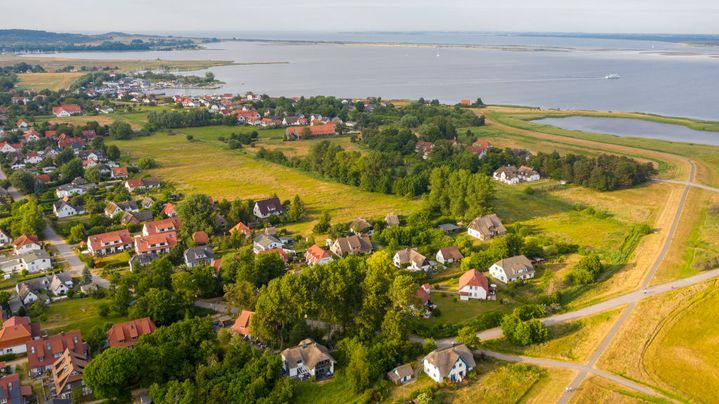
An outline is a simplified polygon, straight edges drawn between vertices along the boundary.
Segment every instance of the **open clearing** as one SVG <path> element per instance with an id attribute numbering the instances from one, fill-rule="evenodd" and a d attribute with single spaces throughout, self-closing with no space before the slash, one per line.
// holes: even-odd
<path id="1" fill-rule="evenodd" d="M 595 376 L 589 376 L 581 385 L 573 396 L 570 402 L 573 404 L 591 404 L 602 403 L 625 404 L 650 403 L 666 403 L 670 402 L 660 398 L 647 396 L 629 389 L 603 378 Z"/>
<path id="2" fill-rule="evenodd" d="M 103 317 L 99 316 L 99 306 L 104 303 L 106 304 L 110 303 L 110 299 L 97 299 L 90 297 L 80 299 L 70 298 L 60 301 L 48 305 L 47 317 L 47 321 L 40 321 L 42 329 L 50 334 L 56 334 L 62 331 L 67 331 L 79 329 L 83 335 L 87 335 L 94 326 L 101 326 L 107 322 L 117 323 L 127 320 L 127 317 L 117 317 L 113 316 Z M 37 322 L 37 318 L 32 321 Z"/>
<path id="3" fill-rule="evenodd" d="M 177 130 L 175 135 L 161 133 L 128 141 L 108 142 L 118 145 L 125 156 L 130 158 L 153 157 L 161 166 L 149 172 L 175 185 L 178 191 L 186 193 L 205 193 L 217 199 L 259 199 L 269 197 L 275 193 L 282 199 L 290 199 L 295 195 L 299 195 L 308 208 L 308 217 L 304 222 L 288 226 L 288 230 L 308 234 L 323 210 L 331 210 L 333 223 L 348 222 L 360 216 L 371 218 L 382 218 L 389 213 L 408 214 L 418 209 L 422 202 L 389 195 L 361 191 L 354 187 L 329 181 L 280 165 L 256 159 L 241 150 L 228 150 L 217 138 L 223 135 L 223 131 L 214 131 L 212 127 Z M 191 134 L 196 137 L 192 142 L 186 141 L 185 134 Z"/>
<path id="4" fill-rule="evenodd" d="M 63 73 L 24 73 L 18 75 L 19 81 L 19 88 L 37 91 L 45 89 L 56 91 L 69 88 L 73 83 L 85 74 L 81 72 L 67 72 Z"/>

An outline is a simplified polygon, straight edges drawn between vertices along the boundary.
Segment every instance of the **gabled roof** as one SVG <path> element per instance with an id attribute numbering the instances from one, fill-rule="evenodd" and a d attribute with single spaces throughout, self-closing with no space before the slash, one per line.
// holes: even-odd
<path id="1" fill-rule="evenodd" d="M 458 284 L 458 289 L 460 290 L 466 286 L 476 286 L 480 287 L 486 291 L 489 291 L 489 284 L 487 279 L 485 275 L 481 272 L 475 269 L 471 269 L 463 274 L 460 278 Z"/>
<path id="2" fill-rule="evenodd" d="M 145 236 L 140 235 L 135 236 L 134 240 L 136 251 L 140 254 L 160 250 L 174 248 L 177 244 L 177 237 L 175 231 L 152 234 Z"/>
<path id="3" fill-rule="evenodd" d="M 242 311 L 236 320 L 233 326 L 232 325 L 232 330 L 242 335 L 250 336 L 250 329 L 251 319 L 255 312 L 246 310 L 242 310 Z"/>
<path id="4" fill-rule="evenodd" d="M 465 363 L 468 368 L 474 368 L 476 365 L 473 355 L 464 343 L 456 345 L 430 352 L 424 359 L 426 361 L 436 367 L 439 371 L 441 378 L 446 378 L 452 368 L 460 359 Z"/>
<path id="5" fill-rule="evenodd" d="M 511 278 L 518 274 L 519 270 L 526 269 L 533 273 L 534 268 L 530 261 L 527 257 L 522 255 L 512 257 L 503 259 L 498 261 L 494 264 L 503 269 L 506 275 Z"/>
<path id="6" fill-rule="evenodd" d="M 320 261 L 324 258 L 328 258 L 332 255 L 327 251 L 320 247 L 316 244 L 313 245 L 307 249 L 305 256 L 309 255 L 311 257 L 316 261 Z"/>
<path id="7" fill-rule="evenodd" d="M 27 245 L 38 244 L 39 246 L 39 240 L 37 236 L 23 234 L 13 241 L 13 246 L 17 249 Z"/>
<path id="8" fill-rule="evenodd" d="M 245 235 L 248 236 L 251 234 L 251 230 L 248 226 L 241 222 L 239 222 L 229 230 L 229 233 L 232 234 L 236 232 L 240 232 L 240 233 Z"/>
<path id="9" fill-rule="evenodd" d="M 463 259 L 464 257 L 458 248 L 459 247 L 453 246 L 449 246 L 451 247 L 446 247 L 439 250 L 441 251 L 439 251 L 444 258 L 446 260 L 450 259 L 455 261 Z"/>
<path id="10" fill-rule="evenodd" d="M 132 239 L 130 234 L 128 230 L 124 229 L 100 234 L 92 235 L 88 237 L 88 242 L 92 250 L 99 250 L 108 245 L 108 244 L 119 245 L 127 245 L 132 243 Z"/>
<path id="11" fill-rule="evenodd" d="M 413 377 L 414 371 L 411 364 L 405 364 L 395 368 L 387 373 L 388 377 L 391 381 L 396 383 L 406 377 Z"/>
<path id="12" fill-rule="evenodd" d="M 484 235 L 491 235 L 495 233 L 502 234 L 506 232 L 506 229 L 499 218 L 496 214 L 488 214 L 490 215 L 481 216 L 474 219 L 470 224 L 468 228 L 475 230 Z"/>
<path id="13" fill-rule="evenodd" d="M 181 223 L 180 219 L 176 217 L 169 218 L 153 221 L 147 222 L 144 226 L 144 230 L 149 234 L 157 234 L 162 232 L 175 231 L 179 231 Z"/>
<path id="14" fill-rule="evenodd" d="M 256 206 L 262 215 L 265 216 L 276 213 L 283 213 L 283 207 L 281 202 L 278 197 L 274 197 L 265 200 L 257 201 Z"/>
<path id="15" fill-rule="evenodd" d="M 135 345 L 138 341 L 140 336 L 150 334 L 156 330 L 156 326 L 149 317 L 141 318 L 140 319 L 132 320 L 126 322 L 115 324 L 108 330 L 107 334 L 108 344 L 113 347 L 127 347 Z"/>
<path id="16" fill-rule="evenodd" d="M 212 260 L 214 257 L 214 253 L 212 249 L 208 246 L 200 246 L 196 247 L 189 248 L 184 252 L 184 256 L 186 260 L 190 262 L 194 262 L 203 259 L 208 259 Z"/>
<path id="17" fill-rule="evenodd" d="M 360 235 L 354 235 L 337 239 L 334 244 L 336 247 L 337 253 L 340 255 L 347 253 L 370 253 L 372 250 L 372 244 L 369 237 L 365 233 Z"/>
<path id="18" fill-rule="evenodd" d="M 209 241 L 209 236 L 206 232 L 202 231 L 197 231 L 193 233 L 191 237 L 194 242 L 198 244 L 202 244 L 203 245 L 208 243 Z"/>
<path id="19" fill-rule="evenodd" d="M 289 367 L 296 367 L 298 362 L 302 362 L 304 366 L 310 369 L 315 368 L 317 364 L 323 361 L 328 360 L 332 362 L 336 362 L 329 353 L 328 349 L 322 345 L 317 343 L 313 340 L 308 338 L 300 342 L 297 346 L 283 350 L 281 354 Z"/>
<path id="20" fill-rule="evenodd" d="M 74 330 L 54 335 L 41 339 L 29 341 L 26 345 L 28 361 L 30 369 L 52 365 L 55 361 L 55 355 L 63 353 L 67 349 L 81 355 L 85 355 L 87 350 L 86 345 L 83 341 L 79 330 Z"/>
<path id="21" fill-rule="evenodd" d="M 400 264 L 409 264 L 414 263 L 418 267 L 424 266 L 427 262 L 427 258 L 423 255 L 418 252 L 414 249 L 407 248 L 396 252 Z"/>
<path id="22" fill-rule="evenodd" d="M 31 340 L 35 336 L 39 334 L 39 328 L 36 324 L 31 325 L 29 317 L 23 317 L 13 316 L 4 322 L 0 331 L 0 348 L 5 348 L 22 345 Z"/>
<path id="23" fill-rule="evenodd" d="M 83 354 L 79 354 L 73 351 L 66 349 L 60 358 L 58 358 L 53 365 L 52 373 L 56 394 L 64 391 L 68 385 L 82 380 L 82 374 L 88 362 L 87 358 Z"/>

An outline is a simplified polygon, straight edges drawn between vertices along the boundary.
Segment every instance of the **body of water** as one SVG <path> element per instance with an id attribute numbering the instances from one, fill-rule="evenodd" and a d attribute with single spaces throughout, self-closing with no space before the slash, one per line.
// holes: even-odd
<path id="1" fill-rule="evenodd" d="M 684 126 L 636 119 L 597 117 L 574 116 L 562 118 L 543 118 L 532 122 L 554 126 L 564 129 L 615 135 L 623 137 L 635 137 L 661 139 L 671 141 L 719 146 L 719 132 L 711 132 L 694 130 Z"/>
<path id="2" fill-rule="evenodd" d="M 481 97 L 486 103 L 536 106 L 546 108 L 634 111 L 719 120 L 719 49 L 686 47 L 678 44 L 646 41 L 567 38 L 539 38 L 467 33 L 397 34 L 368 34 L 308 35 L 292 37 L 265 34 L 266 38 L 314 41 L 329 40 L 364 42 L 411 42 L 436 45 L 374 45 L 292 42 L 232 41 L 208 44 L 204 50 L 165 52 L 98 52 L 57 54 L 58 57 L 105 59 L 231 60 L 238 63 L 259 62 L 287 62 L 279 64 L 236 65 L 211 68 L 216 77 L 227 84 L 215 92 L 243 93 L 249 91 L 277 96 L 329 95 L 352 98 L 373 96 L 415 99 L 422 97 L 450 103 Z M 608 81 L 604 76 L 617 73 L 622 79 Z M 436 44 L 460 44 L 447 48 Z M 198 93 L 188 90 L 179 92 L 188 95 Z M 249 38 L 248 34 L 237 34 L 238 38 Z"/>

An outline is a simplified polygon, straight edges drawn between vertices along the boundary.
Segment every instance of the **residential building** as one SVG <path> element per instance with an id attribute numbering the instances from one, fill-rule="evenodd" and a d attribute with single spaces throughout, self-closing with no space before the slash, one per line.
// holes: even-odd
<path id="1" fill-rule="evenodd" d="M 188 268 L 192 268 L 198 266 L 211 265 L 214 260 L 214 253 L 211 247 L 205 245 L 189 248 L 184 252 L 184 261 Z"/>
<path id="2" fill-rule="evenodd" d="M 461 300 L 465 301 L 471 299 L 486 300 L 489 295 L 489 284 L 487 279 L 483 273 L 475 269 L 471 269 L 463 274 L 460 278 L 458 284 L 458 292 Z"/>
<path id="3" fill-rule="evenodd" d="M 196 231 L 192 233 L 191 237 L 194 243 L 198 245 L 205 245 L 209 243 L 209 235 L 204 231 Z"/>
<path id="4" fill-rule="evenodd" d="M 31 250 L 31 251 L 15 255 L 6 256 L 0 258 L 0 270 L 8 277 L 13 274 L 19 273 L 26 269 L 30 273 L 35 273 L 52 268 L 52 260 L 49 254 L 44 250 Z"/>
<path id="5" fill-rule="evenodd" d="M 31 235 L 23 234 L 16 239 L 13 243 L 14 254 L 18 255 L 34 251 L 42 250 L 42 247 L 37 236 Z"/>
<path id="6" fill-rule="evenodd" d="M 372 252 L 373 248 L 372 244 L 368 235 L 364 234 L 359 235 L 355 235 L 339 238 L 331 245 L 330 250 L 333 253 L 338 256 L 368 254 Z"/>
<path id="7" fill-rule="evenodd" d="M 64 352 L 54 363 L 51 371 L 53 379 L 53 384 L 50 392 L 50 396 L 56 399 L 69 399 L 73 398 L 73 390 L 79 389 L 82 393 L 82 397 L 91 394 L 91 390 L 86 386 L 83 380 L 83 375 L 84 369 L 89 361 L 85 355 L 66 349 Z"/>
<path id="8" fill-rule="evenodd" d="M 0 380 L 0 403 L 7 404 L 22 404 L 30 402 L 30 400 L 33 394 L 31 386 L 22 386 L 20 380 L 20 375 L 16 373 L 1 377 Z"/>
<path id="9" fill-rule="evenodd" d="M 82 339 L 79 329 L 70 331 L 27 342 L 26 347 L 29 371 L 33 377 L 39 376 L 46 371 L 51 370 L 55 361 L 67 350 L 83 356 L 87 356 L 88 352 L 86 344 Z"/>
<path id="10" fill-rule="evenodd" d="M 431 290 L 431 285 L 427 283 L 425 283 L 419 287 L 416 293 L 416 296 L 423 306 L 429 306 L 431 302 L 431 296 L 430 298 Z"/>
<path id="11" fill-rule="evenodd" d="M 306 261 L 309 266 L 319 265 L 323 265 L 333 261 L 331 254 L 322 248 L 315 244 L 310 247 L 306 251 L 304 256 Z"/>
<path id="12" fill-rule="evenodd" d="M 464 258 L 463 254 L 460 251 L 455 245 L 450 247 L 446 247 L 439 250 L 436 254 L 436 259 L 438 263 L 445 264 L 451 264 L 455 262 L 458 262 Z"/>
<path id="13" fill-rule="evenodd" d="M 401 225 L 400 224 L 400 220 L 398 215 L 394 214 L 388 214 L 385 218 L 385 222 L 386 222 L 388 227 L 397 226 Z"/>
<path id="14" fill-rule="evenodd" d="M 502 236 L 506 233 L 506 229 L 499 218 L 496 214 L 490 214 L 488 215 L 478 217 L 471 222 L 468 227 L 468 234 L 473 237 L 485 241 L 498 236 Z"/>
<path id="15" fill-rule="evenodd" d="M 52 113 L 57 117 L 68 117 L 74 115 L 81 114 L 82 110 L 81 106 L 77 104 L 67 104 L 61 103 L 61 106 L 52 107 Z"/>
<path id="16" fill-rule="evenodd" d="M 531 182 L 538 181 L 542 178 L 539 173 L 530 167 L 524 166 L 520 166 L 520 168 L 516 168 L 515 166 L 506 166 L 498 168 L 493 174 L 493 178 L 498 181 L 511 185 L 517 184 L 521 182 Z"/>
<path id="17" fill-rule="evenodd" d="M 178 232 L 180 229 L 181 223 L 179 218 L 174 217 L 145 223 L 142 230 L 142 235 L 147 236 L 157 234 L 173 232 Z"/>
<path id="18" fill-rule="evenodd" d="M 274 215 L 280 215 L 284 213 L 284 209 L 281 202 L 278 197 L 274 197 L 266 200 L 257 201 L 253 209 L 253 213 L 257 218 L 264 219 Z"/>
<path id="19" fill-rule="evenodd" d="M 300 342 L 297 346 L 283 350 L 281 354 L 283 365 L 283 371 L 289 376 L 293 378 L 298 378 L 302 380 L 313 376 L 320 380 L 331 376 L 334 372 L 334 366 L 336 362 L 330 354 L 326 347 L 308 338 Z"/>
<path id="20" fill-rule="evenodd" d="M 430 264 L 427 258 L 414 249 L 407 248 L 402 250 L 397 251 L 393 258 L 394 265 L 398 268 L 405 268 L 411 271 L 419 271 L 421 270 L 426 271 L 430 268 Z"/>
<path id="21" fill-rule="evenodd" d="M 461 382 L 466 376 L 468 371 L 472 370 L 476 365 L 472 352 L 463 344 L 458 344 L 452 346 L 432 351 L 423 359 L 424 372 L 432 379 L 438 383 L 448 380 L 450 382 Z"/>
<path id="22" fill-rule="evenodd" d="M 61 185 L 56 189 L 56 197 L 61 198 L 71 197 L 75 195 L 82 195 L 86 193 L 90 190 L 96 187 L 81 177 L 77 177 L 71 182 L 67 184 Z"/>
<path id="23" fill-rule="evenodd" d="M 232 327 L 233 331 L 241 335 L 248 337 L 251 335 L 251 319 L 254 314 L 254 312 L 246 310 L 242 310 Z"/>
<path id="24" fill-rule="evenodd" d="M 0 229 L 0 246 L 4 246 L 11 243 L 12 242 L 12 238 L 4 231 Z"/>
<path id="25" fill-rule="evenodd" d="M 156 330 L 156 326 L 149 317 L 147 317 L 114 324 L 107 332 L 107 338 L 109 346 L 114 347 L 126 347 L 130 348 L 137 344 L 140 337 L 144 335 L 150 334 Z"/>
<path id="26" fill-rule="evenodd" d="M 129 177 L 128 168 L 126 167 L 113 167 L 111 171 L 111 178 L 116 179 L 126 179 Z"/>
<path id="27" fill-rule="evenodd" d="M 153 252 L 159 255 L 169 253 L 171 249 L 177 245 L 177 234 L 174 230 L 169 232 L 164 232 L 146 235 L 141 235 L 135 236 L 134 241 L 135 250 L 136 254 L 141 254 Z"/>
<path id="28" fill-rule="evenodd" d="M 477 139 L 472 145 L 467 148 L 467 151 L 473 154 L 479 158 L 484 157 L 491 146 L 490 142 L 485 140 Z"/>
<path id="29" fill-rule="evenodd" d="M 252 234 L 251 230 L 248 226 L 241 222 L 238 222 L 236 225 L 229 230 L 229 233 L 232 234 L 238 233 L 246 238 L 250 238 Z"/>
<path id="30" fill-rule="evenodd" d="M 129 250 L 133 248 L 133 240 L 128 230 L 123 229 L 115 231 L 89 236 L 87 242 L 88 250 L 92 255 L 99 256 L 118 253 Z"/>
<path id="31" fill-rule="evenodd" d="M 22 317 L 14 316 L 4 321 L 0 330 L 0 353 L 4 354 L 11 353 L 26 353 L 26 343 L 40 336 L 40 329 L 39 324 L 30 324 L 30 317 Z"/>
<path id="32" fill-rule="evenodd" d="M 73 206 L 69 203 L 62 200 L 57 200 L 53 205 L 53 212 L 57 218 L 64 218 L 68 217 L 75 216 L 82 213 L 82 210 Z"/>
<path id="33" fill-rule="evenodd" d="M 286 139 L 294 139 L 313 138 L 325 136 L 331 136 L 337 134 L 337 124 L 333 122 L 324 124 L 308 126 L 296 126 L 287 128 L 286 133 Z"/>
<path id="34" fill-rule="evenodd" d="M 521 255 L 499 260 L 490 267 L 489 271 L 492 277 L 504 283 L 511 283 L 519 280 L 523 280 L 533 278 L 535 275 L 535 270 L 530 260 L 523 255 Z"/>
<path id="35" fill-rule="evenodd" d="M 111 218 L 120 213 L 127 212 L 138 212 L 138 207 L 136 202 L 132 201 L 115 202 L 109 201 L 106 205 L 104 212 L 105 216 L 109 217 Z"/>
<path id="36" fill-rule="evenodd" d="M 355 234 L 367 233 L 371 232 L 373 227 L 371 223 L 369 223 L 366 219 L 362 218 L 358 218 L 351 222 L 350 227 L 350 231 Z"/>
<path id="37" fill-rule="evenodd" d="M 143 267 L 160 258 L 155 252 L 149 252 L 151 253 L 137 254 L 132 256 L 129 261 L 130 270 L 133 272 L 141 267 Z"/>
<path id="38" fill-rule="evenodd" d="M 155 177 L 146 177 L 148 178 L 134 179 L 128 179 L 125 183 L 126 189 L 130 192 L 142 192 L 150 189 L 159 188 L 161 185 L 160 181 Z"/>
<path id="39" fill-rule="evenodd" d="M 120 224 L 125 225 L 138 224 L 150 221 L 154 218 L 151 210 L 142 210 L 135 212 L 123 212 L 120 220 Z"/>
<path id="40" fill-rule="evenodd" d="M 258 253 L 265 252 L 270 250 L 282 248 L 282 244 L 280 240 L 279 240 L 273 236 L 264 234 L 259 234 L 254 238 L 253 245 L 253 250 L 256 254 Z"/>
<path id="41" fill-rule="evenodd" d="M 414 380 L 414 371 L 411 364 L 404 364 L 393 369 L 389 372 L 387 374 L 388 379 L 392 382 L 396 384 L 404 384 Z"/>

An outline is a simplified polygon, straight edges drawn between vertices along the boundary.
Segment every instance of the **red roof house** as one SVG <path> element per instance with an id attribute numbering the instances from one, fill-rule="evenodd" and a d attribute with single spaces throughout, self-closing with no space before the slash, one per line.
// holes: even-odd
<path id="1" fill-rule="evenodd" d="M 305 130 L 309 130 L 309 137 L 331 136 L 336 134 L 336 123 L 328 123 L 323 125 L 305 126 L 301 126 L 291 127 L 287 128 L 286 133 L 287 137 L 293 137 L 299 139 L 303 138 Z"/>
<path id="2" fill-rule="evenodd" d="M 31 324 L 29 317 L 25 317 L 13 316 L 4 322 L 0 331 L 0 351 L 4 353 L 24 353 L 26 348 L 26 343 L 30 342 L 35 337 L 39 336 L 40 332 L 39 324 Z"/>
<path id="3" fill-rule="evenodd" d="M 146 236 L 149 235 L 170 232 L 175 232 L 179 231 L 181 223 L 179 218 L 175 217 L 170 217 L 170 218 L 153 221 L 145 223 L 143 227 L 142 234 Z"/>
<path id="4" fill-rule="evenodd" d="M 461 300 L 478 299 L 486 300 L 489 293 L 489 286 L 488 281 L 485 275 L 475 269 L 471 269 L 463 274 L 459 279 L 458 290 Z"/>
<path id="5" fill-rule="evenodd" d="M 254 314 L 254 312 L 246 310 L 242 310 L 242 311 L 236 320 L 233 326 L 232 325 L 232 330 L 237 333 L 246 336 L 250 336 L 250 329 L 251 319 Z"/>
<path id="6" fill-rule="evenodd" d="M 328 263 L 332 261 L 332 257 L 330 253 L 324 249 L 315 244 L 308 248 L 305 254 L 305 259 L 308 265 L 312 266 L 317 265 L 322 265 Z"/>
<path id="7" fill-rule="evenodd" d="M 128 178 L 129 175 L 127 167 L 113 167 L 111 173 L 111 177 L 114 178 Z"/>
<path id="8" fill-rule="evenodd" d="M 135 246 L 135 250 L 137 254 L 142 254 L 152 252 L 158 254 L 169 253 L 171 249 L 177 245 L 177 236 L 175 231 L 167 232 L 139 236 L 135 236 L 134 242 Z"/>
<path id="9" fill-rule="evenodd" d="M 121 230 L 94 235 L 89 236 L 87 243 L 89 251 L 94 255 L 104 255 L 118 253 L 130 249 L 133 243 L 132 238 L 128 230 L 125 229 Z"/>
<path id="10" fill-rule="evenodd" d="M 33 340 L 26 343 L 27 355 L 30 371 L 35 376 L 51 369 L 53 364 L 60 355 L 67 349 L 80 355 L 87 356 L 87 347 L 82 338 L 79 329 L 47 337 L 43 339 Z"/>
<path id="11" fill-rule="evenodd" d="M 241 235 L 248 238 L 251 237 L 252 232 L 250 228 L 242 222 L 238 222 L 235 226 L 230 229 L 229 232 L 231 234 L 239 233 Z"/>
<path id="12" fill-rule="evenodd" d="M 107 331 L 107 336 L 108 344 L 112 347 L 131 347 L 137 344 L 139 338 L 144 335 L 150 334 L 156 330 L 156 326 L 149 317 L 132 320 L 126 322 L 115 324 Z"/>
<path id="13" fill-rule="evenodd" d="M 74 104 L 62 104 L 59 106 L 52 108 L 52 113 L 57 117 L 65 117 L 81 113 L 82 109 L 80 105 Z"/>

